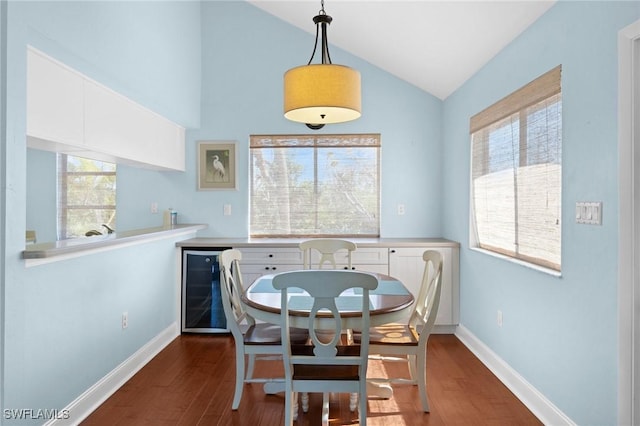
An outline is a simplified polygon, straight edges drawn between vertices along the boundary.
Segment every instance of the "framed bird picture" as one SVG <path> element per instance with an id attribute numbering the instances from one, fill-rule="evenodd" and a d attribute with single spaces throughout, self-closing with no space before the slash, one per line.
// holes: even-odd
<path id="1" fill-rule="evenodd" d="M 236 169 L 236 143 L 233 141 L 198 141 L 198 190 L 237 190 Z"/>

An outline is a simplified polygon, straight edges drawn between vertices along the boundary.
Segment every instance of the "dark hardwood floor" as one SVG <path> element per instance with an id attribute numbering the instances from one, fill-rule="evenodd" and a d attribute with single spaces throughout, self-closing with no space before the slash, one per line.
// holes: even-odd
<path id="1" fill-rule="evenodd" d="M 260 384 L 245 385 L 242 401 L 238 411 L 230 410 L 235 380 L 234 341 L 229 335 L 181 335 L 167 347 L 83 422 L 83 426 L 118 425 L 199 425 L 273 426 L 283 424 L 284 395 L 265 395 Z M 369 399 L 368 425 L 541 425 L 539 421 L 454 335 L 431 335 L 428 345 L 428 390 L 431 413 L 422 413 L 420 405 L 417 386 L 395 385 L 393 398 L 386 400 Z M 347 395 L 333 395 L 330 405 L 330 425 L 343 425 L 357 424 L 357 416 L 349 411 Z M 311 394 L 309 413 L 300 413 L 296 426 L 320 425 L 321 394 Z M 407 374 L 404 364 L 371 361 L 369 369 L 372 376 L 378 377 L 382 374 Z M 273 361 L 262 361 L 255 372 L 273 377 L 282 370 L 281 363 Z"/>

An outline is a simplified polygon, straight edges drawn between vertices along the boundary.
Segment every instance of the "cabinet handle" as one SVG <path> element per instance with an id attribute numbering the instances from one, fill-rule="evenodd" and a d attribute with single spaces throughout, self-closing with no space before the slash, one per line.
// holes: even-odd
<path id="1" fill-rule="evenodd" d="M 269 254 L 268 256 L 269 258 L 273 258 L 273 254 Z"/>
<path id="2" fill-rule="evenodd" d="M 273 268 L 272 266 L 272 270 L 276 271 L 274 270 L 278 269 L 274 266 Z"/>
<path id="3" fill-rule="evenodd" d="M 271 269 L 267 266 L 265 268 L 265 270 L 269 271 L 267 270 Z"/>
<path id="4" fill-rule="evenodd" d="M 394 253 L 396 253 L 396 251 L 397 250 L 393 249 L 389 252 Z"/>

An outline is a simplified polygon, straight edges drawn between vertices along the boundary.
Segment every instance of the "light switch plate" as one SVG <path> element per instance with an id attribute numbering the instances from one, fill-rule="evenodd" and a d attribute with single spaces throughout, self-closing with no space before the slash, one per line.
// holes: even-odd
<path id="1" fill-rule="evenodd" d="M 602 225 L 602 202 L 576 202 L 576 223 L 585 224 Z"/>

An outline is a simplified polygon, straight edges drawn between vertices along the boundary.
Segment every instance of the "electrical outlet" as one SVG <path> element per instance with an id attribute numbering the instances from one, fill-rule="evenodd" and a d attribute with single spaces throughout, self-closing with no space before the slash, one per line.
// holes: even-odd
<path id="1" fill-rule="evenodd" d="M 128 326 L 128 312 L 123 312 L 122 315 L 121 323 L 122 325 L 122 329 L 126 329 Z"/>
<path id="2" fill-rule="evenodd" d="M 498 326 L 501 327 L 502 327 L 503 323 L 503 314 L 501 310 L 498 310 L 497 313 L 497 318 L 496 316 Z"/>
<path id="3" fill-rule="evenodd" d="M 400 215 L 404 215 L 405 213 L 405 205 L 403 204 L 398 204 L 397 207 L 397 214 Z"/>
<path id="4" fill-rule="evenodd" d="M 152 202 L 150 208 L 151 213 L 153 214 L 157 214 L 158 212 L 158 203 L 156 202 Z"/>
<path id="5" fill-rule="evenodd" d="M 230 216 L 231 214 L 231 205 L 229 204 L 224 204 L 223 209 L 223 214 L 226 216 Z"/>

